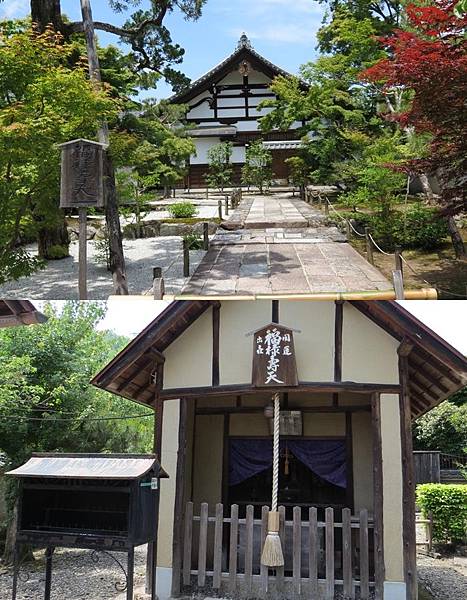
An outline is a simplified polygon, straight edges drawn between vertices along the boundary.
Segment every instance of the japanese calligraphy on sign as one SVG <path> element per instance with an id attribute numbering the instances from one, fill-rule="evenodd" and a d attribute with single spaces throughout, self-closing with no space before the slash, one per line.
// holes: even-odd
<path id="1" fill-rule="evenodd" d="M 60 204 L 61 208 L 95 206 L 100 207 L 104 206 L 103 171 L 103 156 L 104 146 L 96 142 L 80 139 L 61 145 L 62 154 L 61 169 L 61 191 Z"/>
<path id="2" fill-rule="evenodd" d="M 297 386 L 298 382 L 293 335 L 292 330 L 277 324 L 272 324 L 254 333 L 253 360 L 252 378 L 254 386 L 258 387 Z"/>

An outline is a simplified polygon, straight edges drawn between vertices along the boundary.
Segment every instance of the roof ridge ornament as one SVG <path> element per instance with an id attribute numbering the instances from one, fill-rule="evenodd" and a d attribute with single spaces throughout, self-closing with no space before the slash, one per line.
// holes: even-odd
<path id="1" fill-rule="evenodd" d="M 246 48 L 251 49 L 252 45 L 250 40 L 245 32 L 243 32 L 238 43 L 237 48 L 238 49 Z"/>

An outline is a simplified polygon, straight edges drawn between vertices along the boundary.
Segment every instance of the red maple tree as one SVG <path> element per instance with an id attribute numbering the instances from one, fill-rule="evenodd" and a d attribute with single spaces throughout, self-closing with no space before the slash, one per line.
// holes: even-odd
<path id="1" fill-rule="evenodd" d="M 441 183 L 443 212 L 451 215 L 467 208 L 467 40 L 465 36 L 467 15 L 457 15 L 454 10 L 458 0 L 434 0 L 430 6 L 409 5 L 406 10 L 407 28 L 395 30 L 392 35 L 381 39 L 388 53 L 388 57 L 361 73 L 362 80 L 383 85 L 383 92 L 401 88 L 411 91 L 412 98 L 408 110 L 389 116 L 405 128 L 412 127 L 419 133 L 429 133 L 431 137 L 428 157 L 406 162 L 406 167 L 413 173 L 435 173 Z"/>

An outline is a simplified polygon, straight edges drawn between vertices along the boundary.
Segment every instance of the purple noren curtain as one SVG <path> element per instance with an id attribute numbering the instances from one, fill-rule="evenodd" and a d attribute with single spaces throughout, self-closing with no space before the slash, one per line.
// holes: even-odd
<path id="1" fill-rule="evenodd" d="M 281 449 L 287 447 L 295 456 L 299 460 L 313 472 L 326 481 L 339 487 L 346 488 L 346 445 L 344 440 L 308 440 L 298 439 L 296 440 L 281 440 Z M 266 470 L 272 466 L 272 439 L 249 439 L 230 439 L 229 474 L 229 485 L 237 485 L 250 478 Z"/>

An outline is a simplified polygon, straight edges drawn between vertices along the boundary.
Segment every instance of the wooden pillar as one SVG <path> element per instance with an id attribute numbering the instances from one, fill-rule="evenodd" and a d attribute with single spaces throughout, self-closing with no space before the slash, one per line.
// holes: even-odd
<path id="1" fill-rule="evenodd" d="M 354 507 L 354 491 L 353 468 L 353 440 L 352 417 L 352 413 L 348 411 L 345 413 L 346 421 L 346 485 L 346 507 L 351 509 L 353 513 Z"/>
<path id="2" fill-rule="evenodd" d="M 381 417 L 380 394 L 373 394 L 371 404 L 372 418 L 373 454 L 373 477 L 374 499 L 374 552 L 375 574 L 375 600 L 382 600 L 384 591 L 384 582 L 385 576 L 383 526 L 383 479 Z"/>
<path id="3" fill-rule="evenodd" d="M 416 600 L 418 596 L 417 574 L 416 567 L 416 541 L 415 508 L 415 484 L 413 458 L 413 450 L 409 385 L 409 374 L 408 357 L 412 349 L 412 345 L 403 340 L 399 348 L 399 371 L 401 390 L 399 397 L 401 440 L 402 476 L 402 492 L 403 520 L 404 574 L 407 593 L 406 600 Z"/>
<path id="4" fill-rule="evenodd" d="M 212 306 L 212 310 L 213 341 L 212 360 L 212 386 L 219 386 L 220 377 L 219 364 L 220 340 L 220 303 Z"/>
<path id="5" fill-rule="evenodd" d="M 181 593 L 181 574 L 182 570 L 183 544 L 184 521 L 183 517 L 185 513 L 185 486 L 186 464 L 187 440 L 188 414 L 188 404 L 186 399 L 181 399 L 180 403 L 178 443 L 175 498 L 174 509 L 175 516 L 173 530 L 173 543 L 172 547 L 173 551 L 172 564 L 172 597 L 178 597 Z"/>
<path id="6" fill-rule="evenodd" d="M 155 401 L 154 430 L 153 447 L 153 451 L 156 456 L 158 461 L 162 464 L 162 441 L 163 411 L 164 405 L 159 393 L 163 386 L 163 363 L 157 364 L 157 375 L 156 384 L 158 389 Z M 156 522 L 155 541 L 148 545 L 147 568 L 147 583 L 146 587 L 150 594 L 152 600 L 156 600 L 156 581 L 158 532 L 159 518 L 159 507 L 158 505 Z"/>
<path id="7" fill-rule="evenodd" d="M 127 600 L 133 600 L 134 580 L 134 549 L 133 547 L 128 551 L 127 560 Z"/>
<path id="8" fill-rule="evenodd" d="M 50 600 L 51 595 L 52 575 L 52 564 L 54 548 L 52 547 L 47 547 L 45 555 L 46 561 L 46 572 L 45 583 L 44 600 Z"/>
<path id="9" fill-rule="evenodd" d="M 19 553 L 19 544 L 15 542 L 14 555 L 13 573 L 12 592 L 12 600 L 16 600 L 17 594 L 17 587 L 19 570 L 20 566 Z"/>

